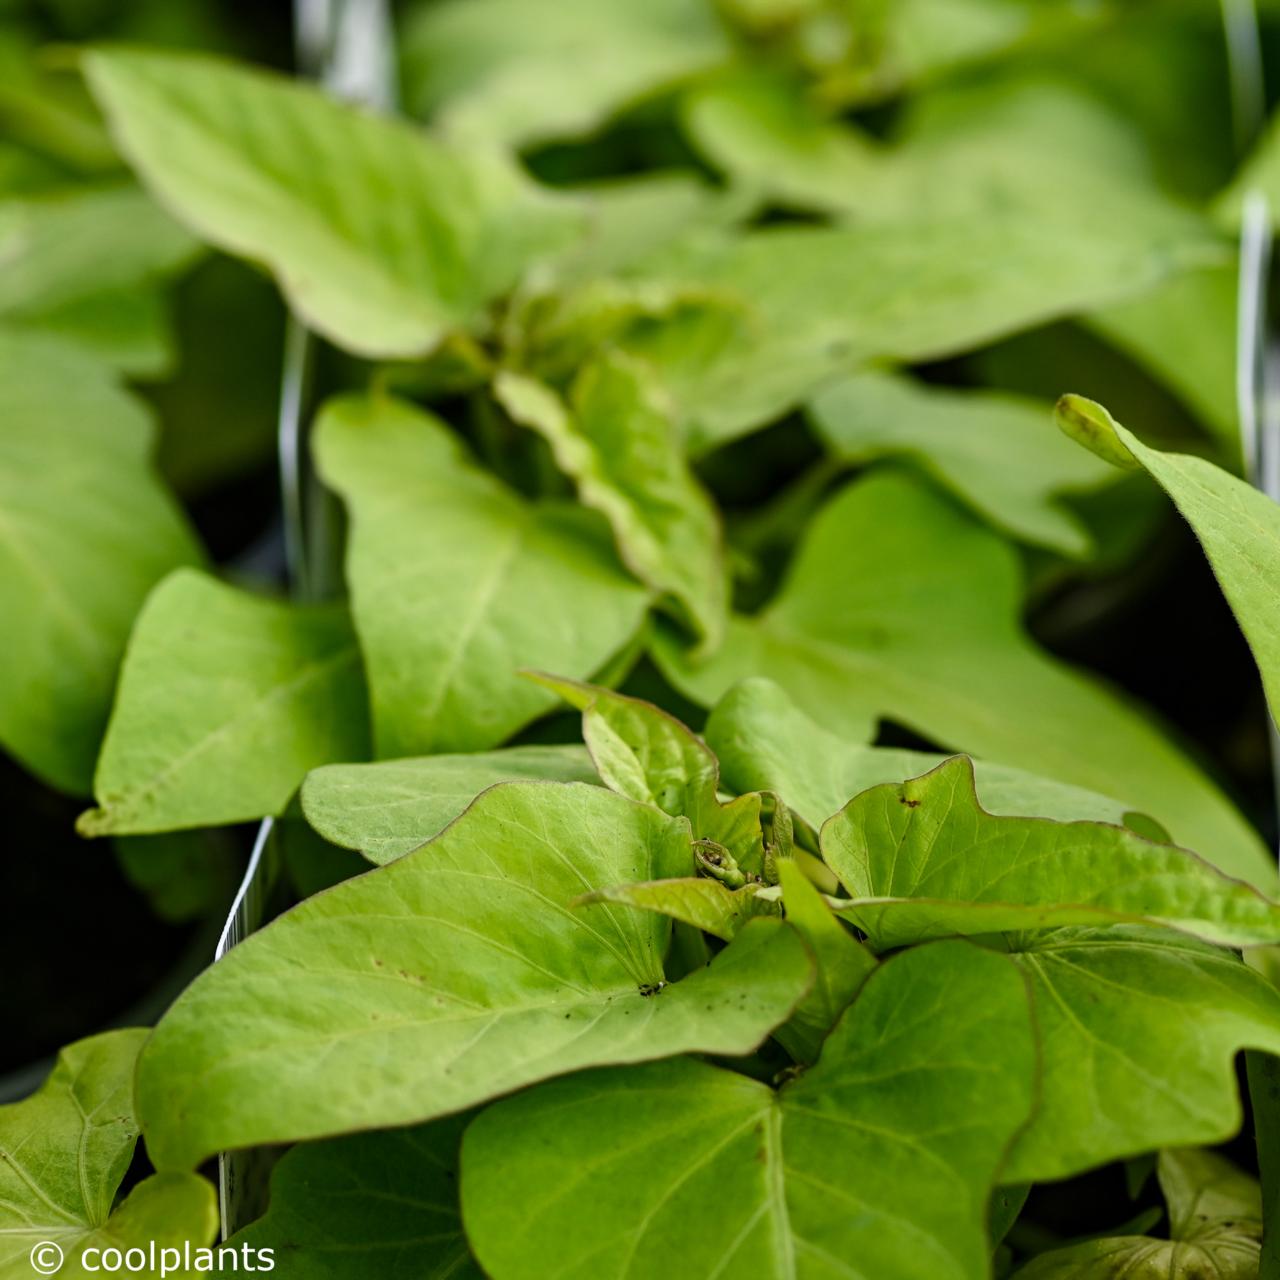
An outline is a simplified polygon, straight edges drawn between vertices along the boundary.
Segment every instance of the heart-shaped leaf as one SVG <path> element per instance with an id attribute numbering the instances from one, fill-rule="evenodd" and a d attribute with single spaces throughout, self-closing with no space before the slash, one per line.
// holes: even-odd
<path id="1" fill-rule="evenodd" d="M 138 1134 L 132 1099 L 133 1071 L 138 1052 L 147 1034 L 144 1029 L 127 1029 L 94 1036 L 62 1049 L 52 1074 L 32 1097 L 0 1108 L 0 1273 L 5 1279 L 33 1275 L 33 1263 L 52 1262 L 50 1254 L 34 1255 L 37 1245 L 55 1245 L 62 1253 L 58 1268 L 65 1275 L 85 1275 L 96 1267 L 81 1268 L 86 1248 L 149 1249 L 153 1240 L 158 1249 L 204 1248 L 212 1241 L 218 1222 L 215 1192 L 209 1182 L 191 1173 L 166 1173 L 142 1180 L 118 1206 L 115 1198 L 131 1162 Z"/>
<path id="2" fill-rule="evenodd" d="M 311 899 L 243 943 L 193 984 L 160 1022 L 139 1063 L 138 1102 L 149 1152 L 159 1168 L 190 1167 L 217 1150 L 417 1122 L 459 1110 L 541 1079 L 591 1065 L 640 1061 L 688 1051 L 747 1054 L 789 1013 L 810 985 L 813 967 L 799 936 L 780 922 L 755 921 L 706 968 L 667 986 L 662 964 L 671 930 L 666 917 L 613 906 L 573 908 L 572 900 L 605 885 L 687 874 L 693 867 L 689 824 L 595 786 L 509 782 L 486 791 L 457 822 L 412 854 Z"/>
<path id="3" fill-rule="evenodd" d="M 865 791 L 821 828 L 823 857 L 853 899 L 839 911 L 867 935 L 877 949 L 889 949 L 936 937 L 1036 930 L 1061 926 L 1143 921 L 1177 928 L 1223 946 L 1249 946 L 1280 942 L 1280 907 L 1244 883 L 1227 879 L 1195 855 L 1169 845 L 1153 843 L 1121 827 L 1089 822 L 1062 823 L 1035 817 L 996 817 L 983 810 L 976 797 L 972 763 L 964 756 L 953 758 L 922 777 Z"/>
<path id="4" fill-rule="evenodd" d="M 358 649 L 346 612 L 338 608 L 297 606 L 259 598 L 191 570 L 181 570 L 169 576 L 148 598 L 129 644 L 115 706 L 93 782 L 99 807 L 82 815 L 77 826 L 82 835 L 143 833 L 244 821 L 281 813 L 309 769 L 331 761 L 368 755 L 366 696 Z"/>
<path id="5" fill-rule="evenodd" d="M 760 1280 L 807 1280 L 839 1274 L 865 1280 L 985 1280 L 989 1272 L 986 1203 L 1008 1142 L 1032 1109 L 1035 1058 L 1025 990 L 1007 959 L 957 941 L 907 951 L 878 968 L 831 1037 L 818 1064 L 776 1092 L 760 1082 L 701 1063 L 679 1060 L 556 1081 L 489 1108 L 473 1123 L 463 1140 L 463 1218 L 477 1257 L 494 1280 L 533 1280 L 552 1271 L 567 1278 L 679 1275 L 694 1280 L 735 1275 Z"/>
<path id="6" fill-rule="evenodd" d="M 1041 1096 L 1034 1118 L 1015 1144 L 1003 1176 L 1010 1183 L 1055 1179 L 1154 1148 L 1219 1143 L 1236 1134 L 1242 1120 L 1233 1060 L 1244 1047 L 1280 1052 L 1280 993 L 1235 955 L 1174 934 L 1140 925 L 1105 929 L 1066 929 L 1035 936 L 1013 957 L 1030 982 L 1041 1049 Z"/>
<path id="7" fill-rule="evenodd" d="M 580 216 L 572 204 L 541 195 L 507 162 L 483 148 L 450 149 L 418 128 L 347 106 L 295 81 L 202 56 L 115 48 L 86 54 L 84 71 L 120 148 L 161 203 L 201 235 L 227 251 L 270 266 L 295 311 L 326 337 L 363 356 L 424 355 L 452 330 L 479 327 L 486 303 L 512 285 L 533 255 L 562 244 Z"/>
<path id="8" fill-rule="evenodd" d="M 620 567 L 596 515 L 559 504 L 530 503 L 467 460 L 443 422 L 402 402 L 377 396 L 345 398 L 329 403 L 317 428 L 316 450 L 325 479 L 343 496 L 353 517 L 346 572 L 369 677 L 377 751 L 385 757 L 491 748 L 554 704 L 554 696 L 518 676 L 521 667 L 540 667 L 586 678 L 603 665 L 639 627 L 647 609 L 647 595 Z"/>

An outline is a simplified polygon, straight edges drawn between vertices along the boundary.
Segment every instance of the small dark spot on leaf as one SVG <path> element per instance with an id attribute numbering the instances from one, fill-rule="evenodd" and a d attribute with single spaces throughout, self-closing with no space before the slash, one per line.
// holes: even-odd
<path id="1" fill-rule="evenodd" d="M 919 807 L 921 801 L 917 799 L 910 799 L 903 795 L 900 799 L 900 803 L 912 809 Z"/>

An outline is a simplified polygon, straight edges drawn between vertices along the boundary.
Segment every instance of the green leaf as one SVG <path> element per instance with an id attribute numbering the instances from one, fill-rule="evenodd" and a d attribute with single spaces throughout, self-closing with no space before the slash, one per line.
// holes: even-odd
<path id="1" fill-rule="evenodd" d="M 706 740 L 721 762 L 725 785 L 738 792 L 775 791 L 815 831 L 856 796 L 869 788 L 922 774 L 942 763 L 945 755 L 900 749 L 867 746 L 827 731 L 797 705 L 777 683 L 764 677 L 751 677 L 731 687 L 713 709 L 705 727 Z M 987 761 L 973 762 L 980 803 L 989 814 L 1032 815 L 1064 821 L 1089 820 L 1137 827 L 1139 818 L 1122 803 L 1102 795 Z"/>
<path id="2" fill-rule="evenodd" d="M 665 987 L 662 960 L 671 931 L 666 918 L 616 907 L 572 908 L 572 900 L 597 887 L 690 872 L 692 856 L 688 824 L 594 786 L 529 782 L 492 787 L 432 842 L 399 860 L 314 897 L 244 942 L 194 983 L 161 1020 L 139 1063 L 137 1095 L 149 1152 L 159 1168 L 191 1168 L 214 1151 L 424 1121 L 560 1073 L 598 1064 L 635 1062 L 682 1052 L 749 1053 L 788 1015 L 811 981 L 811 961 L 796 934 L 779 922 L 756 921 L 706 969 Z"/>
<path id="3" fill-rule="evenodd" d="M 660 914 L 726 941 L 731 941 L 750 920 L 763 916 L 781 916 L 781 909 L 776 898 L 761 895 L 758 886 L 749 885 L 736 889 L 730 889 L 717 880 L 700 877 L 675 877 L 644 882 L 609 886 L 589 892 L 575 901 L 575 905 L 615 904 Z"/>
<path id="4" fill-rule="evenodd" d="M 457 1158 L 462 1126 L 460 1119 L 451 1118 L 408 1129 L 357 1135 L 293 1147 L 273 1169 L 268 1213 L 231 1238 L 225 1247 L 231 1251 L 272 1249 L 277 1266 L 293 1280 L 367 1280 L 371 1276 L 412 1276 L 417 1280 L 481 1280 L 462 1230 L 457 1183 Z"/>
<path id="5" fill-rule="evenodd" d="M 1007 959 L 962 943 L 944 943 L 903 953 L 879 967 L 831 1037 L 818 1064 L 780 1090 L 702 1063 L 679 1060 L 556 1081 L 488 1108 L 464 1135 L 462 1200 L 465 1225 L 479 1261 L 493 1280 L 534 1280 L 551 1272 L 572 1279 L 676 1275 L 693 1280 L 724 1276 L 787 1280 L 845 1275 L 874 1280 L 984 1280 L 989 1274 L 986 1203 L 1007 1143 L 1031 1110 L 1034 1052 L 1025 991 Z"/>
<path id="6" fill-rule="evenodd" d="M 1118 233 L 1128 236 L 1190 228 L 1199 217 L 1171 200 L 1157 184 L 1140 128 L 1083 89 L 1039 76 L 981 78 L 933 89 L 905 103 L 886 145 L 828 114 L 799 79 L 754 71 L 693 89 L 685 98 L 684 122 L 694 144 L 722 170 L 786 206 L 883 221 L 918 217 L 921 209 L 932 216 L 1015 211 L 1026 221 L 1097 228 L 1102 217 L 1119 217 Z M 1071 199 L 1062 199 L 1061 173 L 1071 173 Z"/>
<path id="7" fill-rule="evenodd" d="M 630 569 L 656 592 L 674 600 L 678 616 L 697 633 L 704 651 L 713 651 L 722 639 L 730 600 L 721 528 L 715 505 L 686 462 L 669 409 L 639 364 L 615 353 L 584 366 L 574 380 L 567 403 L 546 386 L 516 373 L 500 373 L 494 388 L 498 399 L 515 420 L 538 431 L 549 443 L 559 467 L 574 480 L 581 500 L 608 518 L 621 556 Z"/>
<path id="8" fill-rule="evenodd" d="M 915 363 L 962 353 L 1018 331 L 1144 292 L 1178 269 L 1224 261 L 1229 252 L 1195 220 L 1161 235 L 1131 232 L 1111 220 L 1082 224 L 1028 217 L 1018 208 L 930 215 L 916 209 L 907 217 L 848 226 L 774 226 L 735 236 L 702 235 L 658 254 L 645 266 L 644 276 L 720 293 L 738 306 L 687 312 L 668 325 L 648 327 L 628 340 L 627 348 L 651 361 L 672 401 L 692 452 L 706 451 L 772 421 L 825 383 L 875 358 Z"/>
<path id="9" fill-rule="evenodd" d="M 808 1063 L 817 1059 L 827 1036 L 877 965 L 874 955 L 840 923 L 825 900 L 793 860 L 783 858 L 778 865 L 787 922 L 800 933 L 816 959 L 816 978 L 812 990 L 805 996 L 787 1024 L 775 1033 L 797 1060 Z"/>
<path id="10" fill-rule="evenodd" d="M 585 227 L 581 236 L 556 256 L 551 267 L 560 293 L 567 283 L 593 282 L 600 287 L 607 282 L 618 288 L 622 283 L 614 274 L 654 253 L 695 226 L 732 225 L 751 212 L 736 194 L 722 192 L 692 171 L 680 170 L 657 170 L 575 185 L 566 191 L 584 206 Z"/>
<path id="11" fill-rule="evenodd" d="M 60 73 L 28 22 L 16 15 L 0 34 L 0 118 L 6 143 L 20 145 L 27 165 L 46 164 L 44 188 L 67 183 L 68 170 L 87 175 L 118 169 L 118 160 L 78 78 Z"/>
<path id="12" fill-rule="evenodd" d="M 921 206 L 950 213 L 1014 211 L 1023 218 L 1051 226 L 1071 226 L 1101 234 L 1109 222 L 1113 239 L 1154 245 L 1207 231 L 1205 215 L 1169 196 L 1154 169 L 1149 140 L 1138 120 L 1120 113 L 1087 86 L 1033 72 L 1019 76 L 983 78 L 941 86 L 914 99 L 899 122 L 876 179 L 865 182 L 845 206 L 861 215 L 885 219 L 908 216 Z M 1063 174 L 1070 173 L 1069 192 L 1064 189 Z"/>
<path id="13" fill-rule="evenodd" d="M 141 1028 L 109 1032 L 76 1042 L 61 1051 L 52 1074 L 32 1097 L 0 1108 L 0 1274 L 10 1280 L 33 1275 L 32 1250 L 43 1242 L 59 1246 L 66 1258 L 58 1274 L 73 1278 L 88 1274 L 80 1263 L 86 1248 L 147 1248 L 153 1239 L 160 1248 L 190 1243 L 199 1249 L 212 1240 L 218 1224 L 215 1190 L 203 1179 L 187 1173 L 162 1174 L 140 1182 L 120 1205 L 115 1205 L 117 1192 L 130 1166 L 139 1131 L 131 1103 L 134 1064 L 147 1032 Z"/>
<path id="14" fill-rule="evenodd" d="M 1125 468 L 1143 466 L 1164 489 L 1195 532 L 1257 662 L 1273 717 L 1280 715 L 1280 631 L 1275 604 L 1280 595 L 1280 506 L 1250 484 L 1199 457 L 1161 452 L 1147 446 L 1115 420 L 1103 407 L 1078 396 L 1065 396 L 1058 404 L 1058 423 L 1066 433 L 1107 460 Z"/>
<path id="15" fill-rule="evenodd" d="M 1077 517 L 1057 499 L 1065 492 L 1097 488 L 1113 479 L 1100 463 L 1077 450 L 1082 466 L 1061 448 L 1062 440 L 1044 429 L 1053 412 L 1048 405 L 1000 392 L 939 389 L 886 373 L 866 372 L 821 390 L 808 406 L 810 419 L 832 452 L 843 460 L 862 463 L 885 457 L 903 457 L 913 462 L 983 518 L 1018 539 L 1078 557 L 1092 549 L 1089 534 Z"/>
<path id="16" fill-rule="evenodd" d="M 1110 1237 L 1088 1241 L 1043 1253 L 1017 1273 L 1017 1280 L 1199 1280 L 1257 1280 L 1263 1222 L 1260 1190 L 1256 1181 L 1213 1152 L 1190 1149 L 1159 1152 L 1158 1175 L 1169 1209 L 1169 1239 L 1134 1236 Z"/>
<path id="17" fill-rule="evenodd" d="M 1014 959 L 1030 981 L 1041 1049 L 1040 1105 L 1031 1123 L 1016 1142 L 1001 1180 L 1011 1183 L 1055 1179 L 1153 1148 L 1221 1143 L 1238 1132 L 1242 1115 L 1236 1087 L 1235 1057 L 1244 1047 L 1280 1051 L 1280 993 L 1236 956 L 1188 938 L 1142 926 L 1119 926 L 1106 929 L 1066 929 L 1037 936 Z"/>
<path id="18" fill-rule="evenodd" d="M 5 658 L 0 675 L 0 743 L 46 782 L 79 795 L 89 793 L 97 749 L 108 715 L 116 673 L 134 617 L 151 587 L 175 566 L 199 562 L 201 553 L 177 505 L 161 485 L 151 465 L 153 428 L 141 404 L 117 387 L 98 363 L 53 341 L 15 333 L 0 333 L 0 613 L 5 617 Z"/>
<path id="19" fill-rule="evenodd" d="M 831 83 L 825 86 L 831 96 L 854 102 L 881 98 L 972 62 L 993 60 L 1010 52 L 1085 31 L 1110 11 L 1107 3 L 1082 7 L 1071 0 L 881 0 L 870 5 L 844 11 L 845 39 L 836 46 L 840 55 L 829 56 L 830 66 L 823 66 Z"/>
<path id="20" fill-rule="evenodd" d="M 714 755 L 695 734 L 673 716 L 653 704 L 603 687 L 532 671 L 528 676 L 583 711 L 583 734 L 597 773 L 607 787 L 640 803 L 652 804 L 671 816 L 688 817 L 695 839 L 713 841 L 727 849 L 745 869 L 757 873 L 763 871 L 762 798 L 756 794 L 743 795 L 722 805 L 718 797 L 719 765 Z"/>
<path id="21" fill-rule="evenodd" d="M 121 49 L 92 51 L 83 60 L 88 81 L 107 117 L 116 143 L 161 203 L 199 234 L 226 251 L 264 263 L 273 271 L 294 310 L 324 336 L 362 356 L 410 356 L 428 353 L 452 330 L 482 325 L 486 304 L 513 284 L 533 256 L 562 244 L 579 216 L 571 204 L 541 195 L 495 152 L 451 149 L 406 123 L 374 116 L 278 76 L 200 56 Z"/>
<path id="22" fill-rule="evenodd" d="M 309 824 L 328 841 L 345 848 L 358 850 L 373 863 L 386 863 L 404 855 L 435 836 L 467 808 L 479 793 L 500 782 L 534 779 L 562 782 L 596 782 L 597 775 L 584 748 L 575 746 L 523 746 L 485 753 L 442 755 L 360 764 L 333 764 L 309 773 L 300 792 L 303 810 Z"/>
<path id="23" fill-rule="evenodd" d="M 839 908 L 881 951 L 936 937 L 1142 921 L 1180 929 L 1222 946 L 1250 946 L 1280 942 L 1280 907 L 1244 883 L 1227 879 L 1195 855 L 1165 844 L 1156 844 L 1120 827 L 1088 822 L 1061 823 L 1035 817 L 996 817 L 984 811 L 977 800 L 972 762 L 959 755 L 919 778 L 866 790 L 823 826 L 820 840 L 824 858 L 853 899 Z"/>
<path id="24" fill-rule="evenodd" d="M 518 676 L 521 667 L 545 668 L 584 677 L 604 665 L 639 627 L 647 608 L 647 594 L 624 574 L 595 515 L 563 504 L 528 502 L 470 462 L 442 422 L 401 402 L 381 397 L 346 397 L 329 403 L 317 428 L 316 451 L 324 477 L 344 498 L 353 517 L 346 570 L 370 682 L 377 754 L 388 757 L 491 748 L 555 704 L 553 696 Z"/>
<path id="25" fill-rule="evenodd" d="M 1014 550 L 934 492 L 900 474 L 877 473 L 842 490 L 819 514 L 802 542 L 780 593 L 759 616 L 734 618 L 724 648 L 708 661 L 694 665 L 666 632 L 658 634 L 655 654 L 668 676 L 684 694 L 710 706 L 741 678 L 768 674 L 818 723 L 843 737 L 866 741 L 877 718 L 888 717 L 945 746 L 1108 795 L 1120 795 L 1165 826 L 1179 843 L 1206 854 L 1223 871 L 1267 887 L 1276 885 L 1275 865 L 1245 821 L 1213 785 L 1135 709 L 1089 678 L 1044 655 L 1027 638 L 1020 625 L 1021 567 Z"/>
<path id="26" fill-rule="evenodd" d="M 130 186 L 71 188 L 45 195 L 0 201 L 0 255 L 7 267 L 0 281 L 0 320 L 9 325 L 57 327 L 56 317 L 74 308 L 88 308 L 123 292 L 135 293 L 161 281 L 191 261 L 197 248 L 193 239 L 139 190 Z"/>
<path id="27" fill-rule="evenodd" d="M 367 711 L 358 651 L 345 611 L 331 607 L 305 607 L 261 599 L 192 570 L 172 573 L 147 599 L 128 646 L 116 702 L 93 784 L 99 807 L 82 815 L 77 825 L 83 835 L 144 833 L 245 821 L 282 812 L 306 773 L 324 762 L 367 755 Z"/>
<path id="28" fill-rule="evenodd" d="M 144 379 L 158 379 L 171 373 L 176 355 L 165 300 L 158 291 L 135 286 L 104 291 L 65 302 L 42 311 L 12 318 L 0 326 L 6 332 L 42 335 L 74 348 L 126 376 Z"/>
<path id="29" fill-rule="evenodd" d="M 415 114 L 439 118 L 446 128 L 471 136 L 495 137 L 512 144 L 530 144 L 589 133 L 619 109 L 653 94 L 724 58 L 729 50 L 711 6 L 692 0 L 612 0 L 607 5 L 588 0 L 448 0 L 419 8 L 405 29 L 402 54 L 409 102 Z"/>
<path id="30" fill-rule="evenodd" d="M 830 120 L 794 79 L 753 69 L 738 71 L 689 89 L 681 103 L 681 122 L 693 145 L 718 168 L 738 182 L 768 194 L 774 202 L 803 210 L 848 211 L 877 175 L 883 162 L 873 141 L 853 127 Z"/>

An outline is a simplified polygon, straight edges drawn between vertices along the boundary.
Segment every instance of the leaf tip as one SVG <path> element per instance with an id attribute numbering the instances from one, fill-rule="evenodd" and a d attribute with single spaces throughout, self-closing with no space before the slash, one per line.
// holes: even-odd
<path id="1" fill-rule="evenodd" d="M 102 807 L 96 807 L 84 811 L 77 818 L 75 824 L 76 833 L 81 837 L 90 839 L 100 837 L 111 833 L 111 819 L 109 810 Z"/>
<path id="2" fill-rule="evenodd" d="M 1078 395 L 1068 394 L 1060 398 L 1055 407 L 1055 419 L 1060 429 L 1069 437 L 1112 465 L 1125 469 L 1139 469 L 1141 464 L 1121 438 L 1118 425 L 1113 417 L 1102 405 Z"/>

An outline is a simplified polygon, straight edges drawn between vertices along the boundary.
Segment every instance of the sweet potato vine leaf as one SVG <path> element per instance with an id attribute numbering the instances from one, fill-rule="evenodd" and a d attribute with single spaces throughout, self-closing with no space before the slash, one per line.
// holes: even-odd
<path id="1" fill-rule="evenodd" d="M 1159 1152 L 1156 1170 L 1169 1213 L 1169 1239 L 1140 1236 L 1109 1237 L 1091 1240 L 1044 1253 L 1017 1272 L 1016 1280 L 1171 1280 L 1257 1280 L 1264 1212 L 1258 1182 L 1212 1151 L 1182 1149 Z"/>
<path id="2" fill-rule="evenodd" d="M 478 1259 L 494 1280 L 534 1280 L 552 1269 L 564 1276 L 678 1275 L 694 1280 L 723 1276 L 808 1280 L 838 1274 L 866 1280 L 983 1280 L 988 1274 L 987 1199 L 1008 1144 L 1032 1109 L 1035 1054 L 1025 988 L 1007 959 L 959 941 L 906 951 L 878 968 L 832 1034 L 817 1065 L 777 1091 L 732 1072 L 684 1059 L 557 1080 L 487 1109 L 463 1138 L 463 1218 Z"/>
<path id="3" fill-rule="evenodd" d="M 796 704 L 778 684 L 764 677 L 751 677 L 732 687 L 712 710 L 705 727 L 706 741 L 720 760 L 725 786 L 736 792 L 775 791 L 814 832 L 858 794 L 872 787 L 925 773 L 943 762 L 945 755 L 856 743 L 826 730 Z M 1124 825 L 1156 838 L 1167 838 L 1157 823 L 1114 799 L 1013 768 L 979 760 L 973 762 L 978 796 L 983 809 L 992 814 L 1031 815 L 1064 821 L 1089 820 Z"/>
<path id="4" fill-rule="evenodd" d="M 416 114 L 438 118 L 446 129 L 464 136 L 495 137 L 512 144 L 525 145 L 589 133 L 616 111 L 727 57 L 730 48 L 712 7 L 693 0 L 616 0 L 604 5 L 593 0 L 450 0 L 415 10 L 405 29 L 403 57 L 409 103 Z"/>
<path id="5" fill-rule="evenodd" d="M 361 1134 L 293 1147 L 273 1170 L 268 1213 L 227 1241 L 228 1250 L 272 1248 L 277 1267 L 292 1280 L 367 1280 L 371 1276 L 412 1276 L 417 1280 L 482 1280 L 464 1237 L 458 1200 L 457 1159 L 464 1117 L 450 1117 L 424 1125 L 382 1133 Z"/>
<path id="6" fill-rule="evenodd" d="M 769 196 L 774 203 L 802 210 L 849 212 L 883 165 L 877 144 L 856 128 L 829 118 L 805 91 L 804 83 L 789 74 L 742 68 L 696 84 L 684 93 L 680 105 L 680 121 L 692 144 L 709 162 L 739 183 Z"/>
<path id="7" fill-rule="evenodd" d="M 167 278 L 188 265 L 199 248 L 196 242 L 136 187 L 114 184 L 60 190 L 28 197 L 0 199 L 0 257 L 6 264 L 0 287 L 0 328 L 54 336 L 85 353 L 132 374 L 161 373 L 170 353 L 158 289 Z"/>
<path id="8" fill-rule="evenodd" d="M 410 855 L 310 899 L 236 948 L 195 982 L 162 1019 L 139 1062 L 138 1105 L 150 1154 L 159 1168 L 190 1168 L 216 1150 L 426 1121 L 551 1076 L 593 1065 L 634 1062 L 685 1052 L 749 1053 L 788 1015 L 812 982 L 812 961 L 796 932 L 778 921 L 754 921 L 710 965 L 668 985 L 661 965 L 671 933 L 667 918 L 613 906 L 574 908 L 571 900 L 600 886 L 689 873 L 693 858 L 689 825 L 597 786 L 528 782 L 494 786 L 434 840 Z"/>
<path id="9" fill-rule="evenodd" d="M 66 1257 L 60 1274 L 80 1277 L 83 1252 L 90 1248 L 166 1247 L 207 1247 L 217 1230 L 218 1218 L 214 1187 L 193 1173 L 164 1173 L 142 1180 L 118 1205 L 115 1198 L 131 1162 L 139 1131 L 132 1103 L 133 1069 L 147 1032 L 141 1028 L 107 1032 L 63 1048 L 51 1075 L 32 1097 L 0 1108 L 0 1276 L 14 1279 L 32 1274 L 32 1249 L 45 1241 L 57 1245 Z"/>
<path id="10" fill-rule="evenodd" d="M 129 643 L 115 705 L 93 784 L 99 807 L 82 815 L 77 828 L 85 835 L 144 833 L 245 821 L 281 813 L 309 769 L 331 761 L 366 756 L 368 749 L 367 706 L 360 657 L 348 617 L 341 608 L 297 606 L 259 598 L 192 570 L 180 570 L 166 578 L 146 602 Z"/>
<path id="11" fill-rule="evenodd" d="M 571 204 L 542 195 L 507 161 L 484 148 L 451 149 L 415 126 L 363 112 L 285 78 L 202 56 L 114 48 L 85 55 L 85 73 L 121 150 L 162 205 L 219 248 L 269 265 L 296 312 L 332 341 L 366 357 L 425 355 L 450 331 L 480 326 L 485 305 L 513 284 L 533 255 L 559 246 L 571 235 L 580 214 Z"/>
<path id="12" fill-rule="evenodd" d="M 741 679 L 768 674 L 817 722 L 846 738 L 866 741 L 878 717 L 890 717 L 938 743 L 1127 801 L 1226 872 L 1271 887 L 1277 882 L 1273 861 L 1247 823 L 1208 779 L 1136 710 L 1093 680 L 1042 653 L 1026 636 L 1020 625 L 1021 567 L 1014 549 L 932 490 L 902 474 L 879 472 L 846 487 L 815 517 L 779 593 L 758 616 L 732 618 L 724 648 L 701 664 L 692 661 L 668 632 L 658 632 L 655 655 L 668 675 L 683 693 L 709 706 Z"/>
<path id="13" fill-rule="evenodd" d="M 1280 907 L 1243 882 L 1229 880 L 1193 854 L 1166 844 L 1155 844 L 1124 828 L 1091 822 L 1062 823 L 1036 817 L 996 817 L 983 810 L 976 797 L 972 762 L 960 755 L 921 777 L 870 789 L 855 798 L 821 828 L 821 853 L 851 897 L 839 913 L 856 924 L 879 951 L 942 936 L 984 934 L 1139 921 L 1174 927 L 1222 946 L 1252 946 L 1280 942 Z"/>
<path id="14" fill-rule="evenodd" d="M 323 476 L 344 498 L 352 517 L 346 572 L 370 683 L 377 753 L 384 757 L 490 749 L 555 704 L 554 695 L 519 677 L 518 669 L 532 665 L 586 678 L 607 662 L 639 628 L 648 608 L 648 595 L 619 565 L 598 515 L 567 504 L 529 502 L 469 461 L 460 443 L 439 419 L 392 398 L 341 397 L 327 406 L 317 427 L 316 450 Z"/>
<path id="15" fill-rule="evenodd" d="M 552 389 L 518 373 L 499 374 L 494 392 L 512 418 L 545 437 L 560 468 L 574 480 L 581 500 L 608 518 L 622 559 L 643 582 L 675 603 L 677 616 L 694 630 L 706 651 L 714 650 L 722 638 L 730 599 L 721 528 L 715 505 L 686 462 L 670 409 L 642 364 L 614 353 L 582 367 L 564 400 Z"/>
<path id="16" fill-rule="evenodd" d="M 1012 957 L 1031 985 L 1041 1052 L 1040 1102 L 1034 1118 L 1015 1143 L 1003 1176 L 1009 1184 L 1061 1178 L 1106 1162 L 1162 1147 L 1220 1143 L 1237 1133 L 1242 1119 L 1236 1086 L 1235 1057 L 1245 1047 L 1280 1053 L 1280 992 L 1234 954 L 1165 930 L 1137 925 L 1102 929 L 1070 928 L 1024 937 Z"/>
<path id="17" fill-rule="evenodd" d="M 1052 411 L 1048 405 L 1007 393 L 933 388 L 896 375 L 868 371 L 826 387 L 810 401 L 807 414 L 835 457 L 860 463 L 883 457 L 906 457 L 994 526 L 1024 541 L 1080 557 L 1091 550 L 1091 538 L 1081 522 L 1057 499 L 1065 492 L 1098 488 L 1112 479 L 1102 463 L 1077 450 L 1074 460 L 1061 439 L 1044 429 Z"/>
<path id="18" fill-rule="evenodd" d="M 438 755 L 360 764 L 333 764 L 311 771 L 302 786 L 301 804 L 308 823 L 332 844 L 359 851 L 374 864 L 392 861 L 429 840 L 463 812 L 480 792 L 501 782 L 538 779 L 562 782 L 595 782 L 598 778 L 584 747 L 566 746 L 523 746 L 488 752 Z"/>
<path id="19" fill-rule="evenodd" d="M 1122 234 L 1132 236 L 1193 223 L 1200 216 L 1180 207 L 1158 186 L 1140 129 L 1085 90 L 1040 76 L 1000 77 L 937 87 L 906 102 L 884 142 L 825 112 L 799 78 L 752 70 L 694 86 L 684 97 L 682 118 L 692 142 L 718 168 L 788 207 L 884 221 L 930 214 L 1017 210 L 1023 220 L 1097 226 L 1105 210 L 1124 208 Z M 1059 200 L 1061 173 L 1070 171 L 1076 200 Z"/>
<path id="20" fill-rule="evenodd" d="M 43 780 L 80 795 L 89 793 L 98 745 L 107 719 L 117 669 L 132 622 L 148 591 L 171 569 L 200 561 L 200 550 L 176 503 L 164 490 L 151 466 L 152 426 L 141 404 L 119 388 L 96 362 L 47 338 L 0 333 L 0 615 L 4 616 L 5 658 L 0 675 L 0 742 Z"/>
<path id="21" fill-rule="evenodd" d="M 846 225 L 765 227 L 736 235 L 694 235 L 633 269 L 637 279 L 671 282 L 723 295 L 726 306 L 684 311 L 669 323 L 647 327 L 626 340 L 627 349 L 649 360 L 671 400 L 691 451 L 700 453 L 763 426 L 807 399 L 820 386 L 876 358 L 917 362 L 959 353 L 1029 327 L 1142 293 L 1178 270 L 1224 261 L 1228 251 L 1195 220 L 1162 236 L 1133 236 L 1113 222 L 1080 226 L 1030 219 L 1014 208 Z"/>
<path id="22" fill-rule="evenodd" d="M 1275 606 L 1280 597 L 1280 506 L 1252 485 L 1199 457 L 1162 452 L 1145 445 L 1099 405 L 1078 396 L 1065 396 L 1058 404 L 1058 423 L 1066 433 L 1114 465 L 1130 469 L 1141 466 L 1162 486 L 1195 532 L 1257 662 L 1273 716 L 1280 716 L 1280 617 Z"/>

